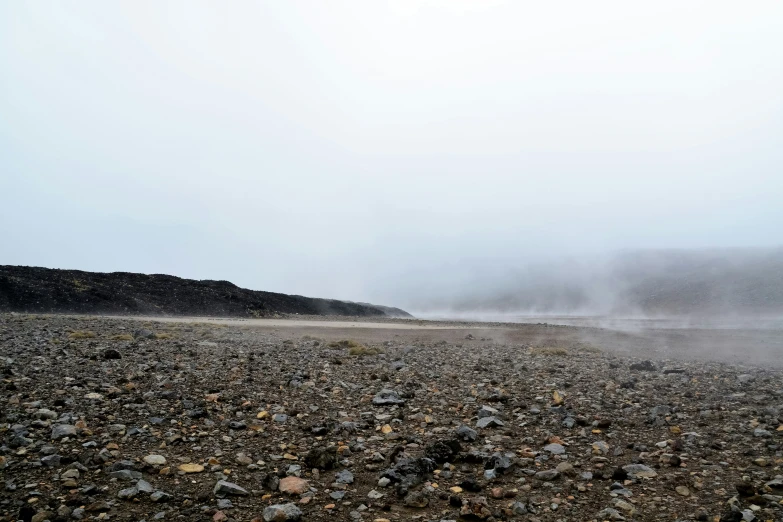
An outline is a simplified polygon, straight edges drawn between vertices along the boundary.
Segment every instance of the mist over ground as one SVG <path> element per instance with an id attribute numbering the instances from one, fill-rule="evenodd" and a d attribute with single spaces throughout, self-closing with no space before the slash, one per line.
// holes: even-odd
<path id="1" fill-rule="evenodd" d="M 628 318 L 689 318 L 702 322 L 711 316 L 722 321 L 783 318 L 783 248 L 747 249 L 653 250 L 624 251 L 610 256 L 587 256 L 555 260 L 547 264 L 533 263 L 492 273 L 484 273 L 469 285 L 457 285 L 446 298 L 442 292 L 422 296 L 410 288 L 408 307 L 420 316 L 457 317 L 476 319 L 512 320 L 521 316 L 616 316 Z"/>

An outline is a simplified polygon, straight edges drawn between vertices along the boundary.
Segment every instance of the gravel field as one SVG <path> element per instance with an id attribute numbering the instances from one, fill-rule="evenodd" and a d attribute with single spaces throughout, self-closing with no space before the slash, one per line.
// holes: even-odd
<path id="1" fill-rule="evenodd" d="M 783 521 L 783 355 L 780 330 L 642 330 L 633 332 L 565 326 L 343 319 L 328 324 L 311 318 L 260 320 L 216 320 L 1 314 L 0 319 L 0 366 L 3 370 L 0 463 L 0 521 L 89 520 L 308 521 L 459 520 L 595 521 L 611 520 Z"/>

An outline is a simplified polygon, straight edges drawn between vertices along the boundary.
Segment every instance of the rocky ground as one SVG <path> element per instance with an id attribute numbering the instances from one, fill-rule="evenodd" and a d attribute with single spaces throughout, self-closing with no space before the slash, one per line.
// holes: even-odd
<path id="1" fill-rule="evenodd" d="M 707 360 L 667 359 L 590 344 L 545 325 L 521 327 L 513 334 L 487 329 L 412 331 L 272 328 L 210 323 L 162 323 L 124 319 L 0 314 L 0 367 L 3 373 L 0 419 L 1 521 L 140 520 L 268 521 L 299 520 L 429 521 L 472 520 L 580 521 L 597 520 L 783 520 L 783 374 L 779 365 L 743 366 Z"/>

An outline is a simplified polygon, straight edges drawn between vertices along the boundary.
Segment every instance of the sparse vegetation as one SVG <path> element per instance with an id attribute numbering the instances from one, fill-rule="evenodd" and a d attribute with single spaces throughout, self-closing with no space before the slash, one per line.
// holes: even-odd
<path id="1" fill-rule="evenodd" d="M 364 356 L 377 355 L 384 352 L 377 348 L 373 347 L 369 347 L 362 345 L 350 347 L 349 352 L 349 356 Z"/>
<path id="2" fill-rule="evenodd" d="M 87 330 L 80 330 L 78 331 L 74 331 L 68 334 L 68 338 L 74 340 L 87 339 L 91 338 L 95 338 L 98 336 L 95 332 Z"/>
<path id="3" fill-rule="evenodd" d="M 72 281 L 73 285 L 77 292 L 83 292 L 90 289 L 91 287 L 80 280 L 75 278 Z"/>
<path id="4" fill-rule="evenodd" d="M 578 343 L 577 348 L 579 352 L 595 354 L 601 353 L 603 351 L 599 347 L 586 343 Z"/>
<path id="5" fill-rule="evenodd" d="M 327 347 L 336 349 L 343 348 L 354 348 L 363 347 L 364 345 L 354 340 L 343 340 L 339 341 L 335 341 L 328 343 Z"/>
<path id="6" fill-rule="evenodd" d="M 154 338 L 160 340 L 172 339 L 175 337 L 174 334 L 166 332 L 162 332 L 164 333 L 158 333 L 154 334 Z"/>

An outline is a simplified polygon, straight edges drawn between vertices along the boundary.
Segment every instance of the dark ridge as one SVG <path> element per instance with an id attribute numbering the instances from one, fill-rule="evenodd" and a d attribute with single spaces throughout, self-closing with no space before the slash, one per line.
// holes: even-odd
<path id="1" fill-rule="evenodd" d="M 413 317 L 406 312 L 396 308 L 244 289 L 227 281 L 193 280 L 160 274 L 151 275 L 123 272 L 102 273 L 8 265 L 0 267 L 0 312 L 159 315 L 265 317 L 281 314 L 395 317 Z"/>

